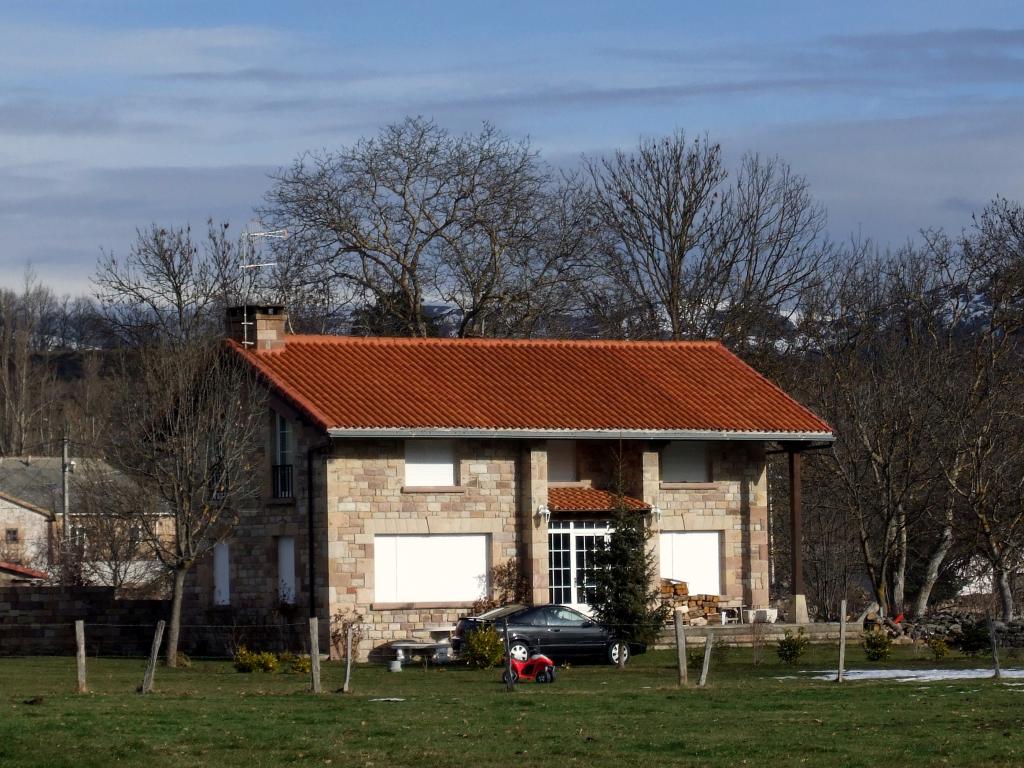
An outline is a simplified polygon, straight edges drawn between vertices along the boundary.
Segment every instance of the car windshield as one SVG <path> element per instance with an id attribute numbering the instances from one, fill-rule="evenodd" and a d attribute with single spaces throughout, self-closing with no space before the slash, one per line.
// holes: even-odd
<path id="1" fill-rule="evenodd" d="M 507 616 L 522 610 L 524 606 L 516 604 L 509 605 L 501 606 L 484 612 L 473 618 L 481 620 L 493 620 Z"/>

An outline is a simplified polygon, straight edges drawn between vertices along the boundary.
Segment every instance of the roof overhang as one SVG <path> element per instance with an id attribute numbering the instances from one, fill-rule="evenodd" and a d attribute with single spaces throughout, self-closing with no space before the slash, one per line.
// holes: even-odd
<path id="1" fill-rule="evenodd" d="M 33 512 L 42 516 L 51 521 L 55 520 L 55 516 L 53 512 L 20 498 L 0 490 L 0 498 L 10 503 L 21 507 L 27 511 Z"/>
<path id="2" fill-rule="evenodd" d="M 608 440 L 629 439 L 652 440 L 700 440 L 790 443 L 795 442 L 808 442 L 831 443 L 835 439 L 833 433 L 811 432 L 767 432 L 716 430 L 658 430 L 628 429 L 606 430 L 539 429 L 437 428 L 404 427 L 400 428 L 331 428 L 326 431 L 331 438 L 453 438 L 583 439 Z"/>

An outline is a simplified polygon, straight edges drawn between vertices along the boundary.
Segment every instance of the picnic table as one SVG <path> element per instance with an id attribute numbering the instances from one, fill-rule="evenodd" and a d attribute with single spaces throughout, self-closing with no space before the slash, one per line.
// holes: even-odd
<path id="1" fill-rule="evenodd" d="M 423 659 L 424 665 L 432 658 L 441 656 L 440 650 L 446 650 L 450 647 L 448 641 L 402 641 L 392 642 L 389 646 L 397 652 L 395 660 L 398 664 L 400 669 L 402 664 L 418 656 Z M 443 654 L 447 658 L 447 653 Z"/>

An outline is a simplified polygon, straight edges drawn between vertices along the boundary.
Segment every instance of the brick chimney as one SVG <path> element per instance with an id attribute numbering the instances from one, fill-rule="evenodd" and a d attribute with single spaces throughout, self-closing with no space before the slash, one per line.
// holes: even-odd
<path id="1" fill-rule="evenodd" d="M 226 327 L 227 336 L 251 350 L 262 351 L 284 348 L 287 318 L 284 307 L 280 305 L 246 305 L 227 308 Z"/>

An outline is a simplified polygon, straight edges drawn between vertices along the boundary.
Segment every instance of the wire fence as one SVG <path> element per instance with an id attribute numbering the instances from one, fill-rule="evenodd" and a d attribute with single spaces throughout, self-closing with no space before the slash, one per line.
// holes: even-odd
<path id="1" fill-rule="evenodd" d="M 321 657 L 332 649 L 345 661 L 345 683 L 342 689 L 347 692 L 360 638 L 369 625 L 352 622 L 341 627 L 323 626 L 315 618 L 304 621 L 229 624 L 185 623 L 180 626 L 182 661 L 233 658 L 239 671 L 249 671 L 242 666 L 247 650 L 256 669 L 273 672 L 284 663 L 289 671 L 309 675 L 308 690 L 321 693 Z M 80 619 L 57 622 L 13 622 L 0 619 L 0 658 L 40 656 L 40 647 L 26 648 L 25 637 L 41 638 L 52 655 L 75 656 L 79 691 L 88 690 L 88 667 L 90 660 L 133 658 L 147 660 L 139 692 L 151 690 L 158 660 L 167 654 L 166 622 L 88 622 Z M 713 663 L 723 645 L 750 644 L 758 654 L 777 641 L 780 659 L 784 645 L 795 641 L 790 627 L 766 624 L 689 627 L 678 612 L 661 636 L 662 644 L 675 650 L 679 686 L 706 685 L 714 669 Z M 387 662 L 393 671 L 400 671 L 404 663 L 451 663 L 456 660 L 449 652 L 451 638 L 434 637 L 431 641 L 421 638 L 399 639 L 379 645 L 369 660 Z M 502 637 L 509 688 L 514 683 L 513 662 L 528 662 L 533 653 L 544 650 L 542 643 L 529 642 L 529 629 L 516 628 L 517 643 L 501 619 L 493 624 Z M 837 649 L 837 682 L 843 682 L 846 646 L 861 639 L 860 627 L 848 624 L 810 625 L 819 643 L 826 643 Z M 652 624 L 622 624 L 617 633 L 605 635 L 610 649 L 629 648 L 637 632 L 653 630 Z M 1000 676 L 1000 644 L 995 624 L 990 619 L 986 631 L 994 676 Z M 519 641 L 527 643 L 530 656 L 522 657 L 512 651 Z M 620 650 L 609 657 L 614 661 L 623 656 Z M 799 646 L 810 638 L 794 642 Z M 696 681 L 690 680 L 691 668 Z"/>

